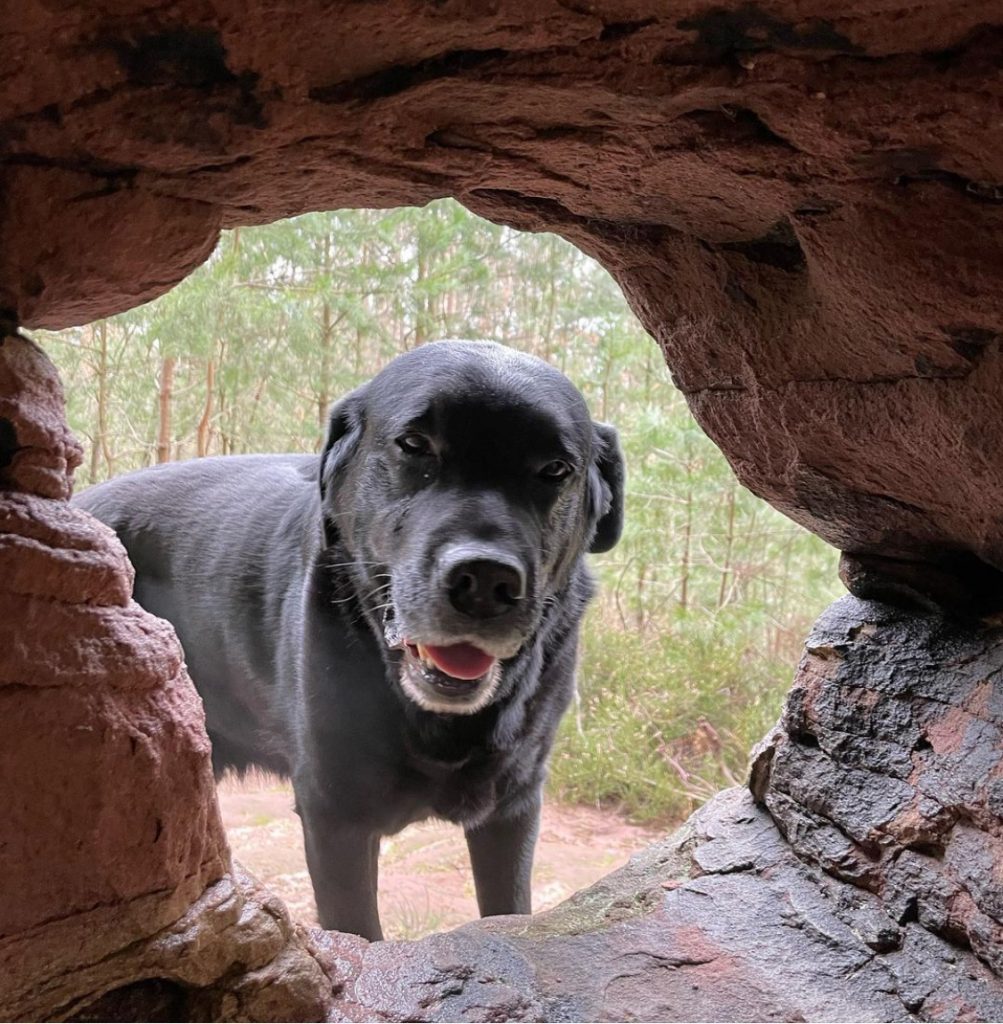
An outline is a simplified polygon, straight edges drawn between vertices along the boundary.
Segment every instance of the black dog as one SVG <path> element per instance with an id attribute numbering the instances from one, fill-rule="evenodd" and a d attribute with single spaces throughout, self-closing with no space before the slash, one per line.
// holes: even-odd
<path id="1" fill-rule="evenodd" d="M 76 502 L 117 531 L 136 569 L 135 599 L 174 624 L 205 707 L 216 772 L 255 765 L 292 777 L 321 924 L 379 939 L 376 892 L 379 838 L 432 815 L 464 826 L 482 915 L 529 912 L 531 870 L 546 762 L 560 718 L 572 697 L 579 623 L 593 589 L 582 555 L 611 549 L 622 526 L 623 464 L 614 428 L 592 422 L 582 396 L 563 375 L 539 360 L 492 343 L 436 342 L 403 355 L 333 408 L 323 454 L 208 458 L 144 470 L 86 491 Z"/>

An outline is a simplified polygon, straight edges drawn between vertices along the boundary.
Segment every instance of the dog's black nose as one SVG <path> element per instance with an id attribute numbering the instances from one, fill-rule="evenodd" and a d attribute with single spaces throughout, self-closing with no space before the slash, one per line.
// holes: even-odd
<path id="1" fill-rule="evenodd" d="M 467 616 L 484 619 L 498 617 L 509 611 L 525 597 L 525 574 L 515 566 L 487 559 L 463 561 L 450 569 L 446 579 L 446 586 L 452 606 Z"/>

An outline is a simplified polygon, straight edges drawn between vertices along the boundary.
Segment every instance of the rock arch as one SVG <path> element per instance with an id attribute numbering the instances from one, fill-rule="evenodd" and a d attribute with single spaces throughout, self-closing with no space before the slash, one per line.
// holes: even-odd
<path id="1" fill-rule="evenodd" d="M 446 1017 L 490 1005 L 512 1017 L 615 1015 L 753 1016 L 1000 1016 L 1003 640 L 993 622 L 1003 603 L 1003 419 L 1000 415 L 1003 318 L 1003 146 L 999 132 L 1001 12 L 985 0 L 923 7 L 822 6 L 771 2 L 658 4 L 624 0 L 472 3 L 233 3 L 228 0 L 130 0 L 88 5 L 32 0 L 0 15 L 0 299 L 5 339 L 0 348 L 0 554 L 8 568 L 0 592 L 3 780 L 14 811 L 4 828 L 0 872 L 15 894 L 0 914 L 0 1009 L 14 1016 L 69 1015 L 101 996 L 131 1007 L 169 1006 L 216 1017 L 417 1012 L 407 980 L 440 975 Z M 15 333 L 16 326 L 66 326 L 120 310 L 168 289 L 209 254 L 220 227 L 263 222 L 309 209 L 418 203 L 446 195 L 516 228 L 556 230 L 605 263 L 660 346 L 695 415 L 752 490 L 844 551 L 843 576 L 856 596 L 904 604 L 907 610 L 846 598 L 815 627 L 781 726 L 755 761 L 752 797 L 726 795 L 694 819 L 683 838 L 537 923 L 478 926 L 409 947 L 371 947 L 300 935 L 270 900 L 233 876 L 211 798 L 198 716 L 171 637 L 128 604 L 129 571 L 111 540 L 64 506 L 78 452 L 63 423 L 59 386 L 42 354 Z M 761 906 L 775 954 L 764 958 L 750 918 L 743 947 L 740 907 Z M 712 889 L 731 936 L 715 935 L 692 907 Z M 321 966 L 348 984 L 334 1006 Z M 392 960 L 403 980 L 392 994 L 379 972 Z M 464 956 L 506 966 L 464 974 Z M 183 834 L 183 808 L 198 808 L 199 826 Z M 467 980 L 454 992 L 445 961 Z M 159 794 L 140 808 L 130 793 Z"/>

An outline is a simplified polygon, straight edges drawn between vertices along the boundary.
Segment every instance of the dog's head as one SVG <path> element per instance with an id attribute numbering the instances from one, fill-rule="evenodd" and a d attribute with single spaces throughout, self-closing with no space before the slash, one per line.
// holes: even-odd
<path id="1" fill-rule="evenodd" d="M 547 600 L 563 588 L 584 551 L 605 552 L 616 544 L 622 528 L 624 467 L 615 429 L 592 421 L 582 396 L 564 375 L 535 357 L 489 342 L 446 341 L 429 344 L 402 355 L 333 408 L 320 468 L 321 507 L 327 544 L 347 551 L 354 567 L 355 585 L 371 621 L 383 630 L 388 646 L 399 650 L 400 683 L 405 694 L 422 708 L 439 713 L 472 714 L 488 705 L 499 689 L 504 662 L 514 656 L 539 627 Z"/>

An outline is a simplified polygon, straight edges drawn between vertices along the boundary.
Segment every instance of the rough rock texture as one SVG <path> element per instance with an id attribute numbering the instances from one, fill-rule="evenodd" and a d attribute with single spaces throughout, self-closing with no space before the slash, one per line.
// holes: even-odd
<path id="1" fill-rule="evenodd" d="M 60 327 L 119 310 L 164 292 L 206 257 L 221 226 L 258 223 L 320 207 L 398 205 L 453 194 L 475 211 L 522 228 L 557 230 L 606 263 L 658 343 L 697 417 L 750 488 L 845 552 L 841 572 L 853 592 L 968 615 L 967 627 L 844 601 L 818 624 L 781 726 L 756 757 L 752 785 L 765 810 L 737 791 L 719 797 L 670 842 L 548 916 L 478 925 L 406 946 L 319 935 L 314 940 L 337 988 L 336 1019 L 1001 1019 L 1002 866 L 1001 633 L 973 617 L 1003 610 L 1003 286 L 1002 0 L 822 4 L 789 0 L 539 0 L 455 0 L 338 4 L 317 0 L 27 0 L 0 8 L 0 754 L 6 813 L 0 844 L 0 1017 L 301 1019 L 323 1013 L 330 992 L 280 908 L 231 875 L 212 796 L 200 711 L 169 630 L 130 606 L 128 569 L 113 539 L 63 505 L 80 451 L 64 426 L 58 381 L 36 349 L 9 333 L 15 323 Z"/>
<path id="2" fill-rule="evenodd" d="M 282 908 L 243 878 L 233 879 L 215 799 L 201 704 L 183 666 L 180 648 L 170 625 L 147 614 L 131 601 L 132 569 L 112 531 L 64 502 L 81 451 L 65 427 L 61 387 L 52 365 L 33 343 L 11 333 L 0 337 L 0 768 L 4 810 L 0 850 L 0 1018 L 57 1019 L 80 1011 L 100 996 L 104 1020 L 118 996 L 104 994 L 128 984 L 134 1005 L 141 1006 L 153 981 L 177 1003 L 217 1019 L 273 1020 L 276 998 L 293 1019 L 319 1019 L 329 991 L 315 959 L 306 952 Z"/>
<path id="3" fill-rule="evenodd" d="M 109 928 L 100 945 L 92 940 L 86 946 L 91 957 L 98 952 L 100 959 L 82 961 L 76 948 L 73 957 L 47 963 L 44 977 L 35 958 L 27 977 L 34 983 L 17 994 L 3 1014 L 25 1020 L 132 1021 L 322 1021 L 330 1002 L 331 986 L 321 968 L 322 957 L 305 931 L 291 922 L 284 905 L 238 868 L 204 890 L 178 917 L 162 928 L 137 930 L 134 920 L 110 913 L 106 922 L 91 920 L 89 926 Z M 35 946 L 34 957 L 49 955 L 45 946 Z"/>
<path id="4" fill-rule="evenodd" d="M 0 421 L 0 491 L 18 491 L 48 499 L 67 499 L 72 490 L 72 473 L 82 460 L 82 449 L 69 430 L 65 420 L 63 391 L 56 368 L 32 346 L 14 336 L 14 326 L 0 322 Z M 127 598 L 131 590 L 131 575 L 123 556 L 116 561 L 117 574 L 123 577 L 124 594 Z M 51 510 L 52 515 L 67 521 L 73 515 L 61 506 L 45 502 L 38 507 Z M 55 536 L 60 529 L 53 524 Z M 25 516 L 26 530 L 30 516 Z M 86 546 L 82 541 L 73 547 Z"/>
<path id="5" fill-rule="evenodd" d="M 1003 884 L 1003 629 L 964 631 L 933 616 L 920 620 L 848 597 L 832 606 L 813 630 L 781 725 L 760 749 L 753 768 L 753 787 L 766 807 L 739 788 L 720 794 L 671 837 L 634 858 L 628 866 L 547 914 L 476 924 L 414 943 L 378 943 L 318 933 L 327 968 L 338 984 L 333 1020 L 606 1020 L 951 1021 L 1003 1019 Z"/>
<path id="6" fill-rule="evenodd" d="M 524 228 L 557 230 L 606 263 L 659 343 L 694 412 L 750 488 L 849 554 L 844 575 L 856 592 L 979 609 L 1002 606 L 1003 530 L 1003 418 L 998 415 L 1003 372 L 1003 134 L 999 130 L 1003 6 L 999 0 L 911 3 L 682 0 L 540 0 L 529 8 L 520 0 L 327 4 L 319 0 L 238 3 L 218 0 L 106 0 L 92 4 L 27 0 L 0 12 L 0 182 L 0 302 L 28 325 L 64 326 L 118 310 L 163 292 L 206 256 L 221 225 L 250 224 L 327 206 L 416 204 L 451 193 L 477 212 Z"/>
<path id="7" fill-rule="evenodd" d="M 1003 628 L 969 631 L 935 618 L 912 618 L 848 598 L 836 604 L 816 623 L 778 732 L 768 740 L 755 759 L 754 786 L 794 849 L 824 870 L 878 895 L 895 921 L 915 919 L 934 933 L 969 946 L 1003 978 Z"/>

